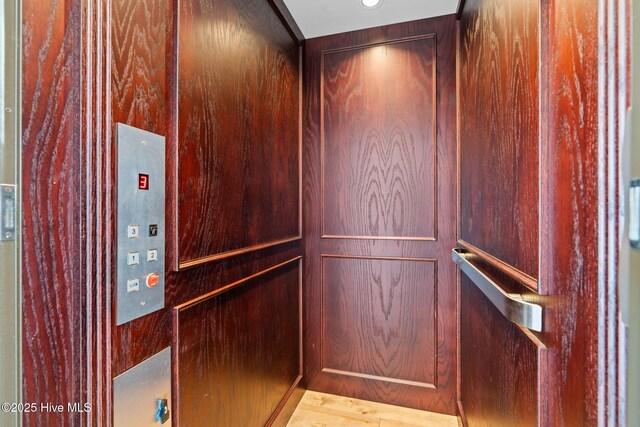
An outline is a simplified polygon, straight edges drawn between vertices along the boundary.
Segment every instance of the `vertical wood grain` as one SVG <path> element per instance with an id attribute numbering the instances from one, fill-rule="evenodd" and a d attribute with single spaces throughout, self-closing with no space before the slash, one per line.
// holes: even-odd
<path id="1" fill-rule="evenodd" d="M 167 71 L 166 52 L 170 23 L 170 0 L 148 0 L 137 2 L 129 2 L 125 0 L 112 0 L 110 14 L 110 70 L 109 125 L 108 135 L 113 139 L 108 147 L 109 181 L 115 184 L 117 177 L 115 129 L 116 123 L 123 123 L 163 135 L 166 131 L 168 94 L 167 87 Z M 137 322 L 131 322 L 119 327 L 115 327 L 115 315 L 111 316 L 113 335 L 113 377 L 134 366 L 130 361 L 123 367 L 121 363 L 126 355 L 142 353 L 139 362 L 154 354 L 151 349 L 159 351 L 167 346 L 170 339 L 162 328 L 163 324 L 157 322 L 157 314 L 143 317 Z M 110 187 L 111 221 L 112 245 L 116 244 L 116 200 L 115 188 Z M 115 260 L 111 262 L 113 281 L 109 298 L 111 302 L 111 312 L 116 313 L 116 287 Z M 139 332 L 145 339 L 137 339 Z"/>
<path id="2" fill-rule="evenodd" d="M 535 337 L 503 317 L 469 279 L 463 276 L 461 282 L 461 292 L 464 296 L 460 310 L 461 389 L 460 398 L 463 403 L 466 424 L 473 427 L 514 426 L 523 427 L 548 425 L 539 417 L 540 399 L 545 393 L 543 375 L 538 372 L 545 368 L 547 349 Z"/>
<path id="3" fill-rule="evenodd" d="M 166 134 L 167 108 L 167 39 L 171 16 L 169 12 L 170 1 L 148 0 L 141 1 L 111 0 L 111 79 L 112 119 L 113 123 L 125 123 L 161 135 Z"/>
<path id="4" fill-rule="evenodd" d="M 311 390 L 451 414 L 456 412 L 456 279 L 449 252 L 455 244 L 456 138 L 455 113 L 455 19 L 454 15 L 317 38 L 306 41 L 305 60 L 303 179 L 305 266 L 305 380 Z M 431 270 L 415 259 L 436 260 L 438 269 Z M 330 261 L 323 267 L 323 255 L 332 255 L 341 262 Z M 326 214 L 326 235 L 322 228 L 322 211 Z M 376 208 L 369 204 L 378 197 Z M 417 308 L 415 299 L 423 302 Z"/>
<path id="5" fill-rule="evenodd" d="M 299 313 L 302 287 L 300 262 L 298 258 L 244 280 L 175 308 L 175 335 L 174 339 L 178 397 L 178 419 L 181 425 L 238 426 L 261 426 L 267 423 L 287 393 L 301 378 L 301 367 L 299 355 L 301 327 Z"/>
<path id="6" fill-rule="evenodd" d="M 543 203 L 543 212 L 546 218 L 545 237 L 542 248 L 541 277 L 549 286 L 548 293 L 553 295 L 554 303 L 547 311 L 547 320 L 542 339 L 553 352 L 548 371 L 558 373 L 549 377 L 549 424 L 558 426 L 597 425 L 599 409 L 598 388 L 605 384 L 599 381 L 598 358 L 598 345 L 612 345 L 600 341 L 599 326 L 605 319 L 599 315 L 598 304 L 605 304 L 607 297 L 601 272 L 608 270 L 605 263 L 617 266 L 615 259 L 599 258 L 599 250 L 609 237 L 604 233 L 600 234 L 601 221 L 607 221 L 605 216 L 599 218 L 597 206 L 608 202 L 600 192 L 598 182 L 605 182 L 606 177 L 599 174 L 599 165 L 616 160 L 598 149 L 599 132 L 615 124 L 599 114 L 599 96 L 604 89 L 599 83 L 599 73 L 608 61 L 599 59 L 600 49 L 598 23 L 602 19 L 600 2 L 593 0 L 570 1 L 558 0 L 549 3 L 548 17 L 549 33 L 548 43 L 549 79 L 545 104 L 548 116 L 546 159 L 544 165 L 547 180 Z M 613 80 L 609 84 L 614 92 L 617 82 Z M 606 67 L 615 67 L 614 63 L 607 63 Z"/>
<path id="7" fill-rule="evenodd" d="M 181 262 L 199 260 L 229 252 L 300 237 L 299 197 L 299 46 L 266 0 L 192 0 L 180 2 L 177 11 L 177 86 L 178 200 L 179 256 Z"/>
<path id="8" fill-rule="evenodd" d="M 82 107 L 81 102 L 82 76 L 82 4 L 78 1 L 27 1 L 22 2 L 22 65 L 22 202 L 22 297 L 23 317 L 22 326 L 23 402 L 53 402 L 66 406 L 67 402 L 82 402 L 84 398 L 84 364 L 86 335 L 83 328 L 85 291 L 83 286 L 82 235 L 83 201 L 82 197 L 83 149 L 81 134 Z M 82 414 L 37 411 L 22 414 L 24 425 L 69 425 L 81 423 Z"/>
<path id="9" fill-rule="evenodd" d="M 322 192 L 323 236 L 349 236 L 365 238 L 380 238 L 437 239 L 437 234 L 436 109 L 436 49 L 434 36 L 419 38 L 343 50 L 322 52 L 321 88 Z"/>
<path id="10" fill-rule="evenodd" d="M 391 382 L 410 384 L 422 387 L 436 387 L 437 331 L 436 327 L 437 267 L 435 260 L 419 259 L 382 259 L 328 255 L 322 257 L 322 350 L 323 370 L 364 378 L 375 377 Z"/>
<path id="11" fill-rule="evenodd" d="M 538 277 L 539 200 L 540 102 L 539 38 L 541 34 L 539 27 L 540 6 L 538 1 L 522 0 L 467 0 L 460 22 L 460 88 L 461 97 L 460 120 L 460 238 L 534 278 Z"/>
<path id="12" fill-rule="evenodd" d="M 216 14 L 209 9 L 198 22 L 204 34 L 214 34 L 207 31 L 219 24 L 216 38 L 229 47 L 243 46 L 247 36 L 257 43 L 262 40 L 261 50 L 252 54 L 253 61 L 236 61 L 233 49 L 221 53 L 213 50 L 213 40 L 202 40 L 201 49 L 184 51 L 179 59 L 176 49 L 186 36 L 176 26 L 180 7 L 189 8 L 190 3 L 167 0 L 147 0 L 134 3 L 114 0 L 112 6 L 110 70 L 110 127 L 117 121 L 167 135 L 167 257 L 176 266 L 178 255 L 177 242 L 199 238 L 190 229 L 179 228 L 177 204 L 185 200 L 178 191 L 186 190 L 207 197 L 211 196 L 213 185 L 208 174 L 195 186 L 178 180 L 179 156 L 197 145 L 193 140 L 179 138 L 179 125 L 185 120 L 206 120 L 240 128 L 236 120 L 213 109 L 206 114 L 187 110 L 188 97 L 179 98 L 179 85 L 195 83 L 179 79 L 178 67 L 188 67 L 192 63 L 206 63 L 208 68 L 217 70 L 232 63 L 237 68 L 224 76 L 248 79 L 256 75 L 260 55 L 284 49 L 287 53 L 268 63 L 270 74 L 289 73 L 295 68 L 295 77 L 261 90 L 272 90 L 275 100 L 262 96 L 256 91 L 243 92 L 245 108 L 268 109 L 275 102 L 292 109 L 293 123 L 273 119 L 270 128 L 281 134 L 294 132 L 296 139 L 278 141 L 279 146 L 293 151 L 295 155 L 279 158 L 276 166 L 287 171 L 296 171 L 296 175 L 279 174 L 275 185 L 279 188 L 296 188 L 294 196 L 298 194 L 298 121 L 299 90 L 297 42 L 265 0 L 252 2 L 216 1 Z M 228 285 L 301 255 L 301 243 L 297 241 L 246 253 L 179 272 L 167 272 L 165 279 L 165 308 L 121 326 L 112 325 L 113 337 L 109 347 L 112 354 L 112 373 L 114 377 L 175 342 L 173 308 Z M 206 400 L 210 390 L 199 386 L 190 390 L 178 388 L 183 375 L 174 370 L 173 395 L 179 402 L 184 391 L 196 401 L 209 402 L 201 407 L 172 408 L 175 423 L 181 422 L 181 416 L 197 425 L 208 425 L 212 420 L 203 416 L 216 410 L 218 404 L 238 408 L 237 415 L 252 420 L 272 416 L 263 406 L 256 406 L 252 400 L 225 393 L 216 395 L 222 400 L 214 404 Z M 299 390 L 283 380 L 274 380 L 267 371 L 257 372 L 251 366 L 227 365 L 217 373 L 223 376 L 233 372 L 248 382 L 266 383 L 260 399 L 283 404 L 268 408 L 286 416 L 301 397 Z M 253 336 L 255 342 L 264 344 L 265 337 L 280 343 L 289 336 L 288 322 L 266 332 L 249 309 L 237 322 L 251 321 L 250 326 L 256 328 L 243 331 Z M 257 292 L 256 307 L 278 307 L 282 319 L 302 318 L 298 306 L 279 306 L 281 293 L 270 294 L 264 289 Z M 286 370 L 293 360 L 300 362 L 301 349 L 280 346 L 269 362 L 274 373 Z M 255 154 L 238 173 L 246 174 L 248 180 L 255 179 L 262 167 L 273 167 L 267 146 L 258 144 L 259 139 L 251 139 L 266 154 L 263 158 Z M 193 85 L 191 95 L 208 103 L 215 101 L 224 104 L 219 93 L 207 93 L 202 86 Z M 235 158 L 247 154 L 233 141 L 227 143 L 227 162 L 230 169 L 240 163 Z M 205 372 L 213 369 L 214 358 L 195 352 L 197 364 L 188 368 Z M 223 222 L 220 217 L 201 217 L 197 214 L 193 219 L 207 229 Z M 105 184 L 108 189 L 115 181 L 114 148 L 109 148 L 109 178 Z M 265 121 L 243 122 L 242 126 L 257 138 Z M 201 335 L 184 333 L 179 345 L 197 347 Z M 214 191 L 230 195 L 238 195 L 238 186 L 217 183 Z M 260 199 L 246 199 L 247 203 L 264 206 L 272 202 L 268 189 Z M 227 97 L 240 97 L 244 87 L 238 85 L 225 87 Z M 244 342 L 241 335 L 227 336 L 226 345 L 239 347 Z M 235 203 L 229 213 L 241 217 L 248 210 Z M 205 138 L 198 142 L 204 150 L 209 150 L 213 141 Z M 276 222 L 261 225 L 270 228 L 264 233 L 278 233 Z M 193 384 L 197 379 L 185 372 L 185 384 Z M 229 313 L 230 302 L 218 306 L 219 311 Z M 224 240 L 231 242 L 236 236 L 230 233 Z M 282 424 L 282 418 L 272 418 L 275 425 Z M 219 18 L 224 15 L 227 19 L 223 26 Z M 252 297 L 244 304 L 252 308 Z M 110 219 L 115 222 L 115 213 L 112 209 Z M 111 193 L 111 203 L 115 203 L 115 194 Z M 110 299 L 113 313 L 115 301 Z M 210 328 L 217 328 L 213 319 Z"/>
<path id="13" fill-rule="evenodd" d="M 522 95 L 516 110 L 507 108 L 497 117 L 506 121 L 515 110 L 524 114 L 527 96 L 540 96 L 539 120 L 540 124 L 539 175 L 534 179 L 540 190 L 539 217 L 539 252 L 525 251 L 529 241 L 515 231 L 510 232 L 512 244 L 520 247 L 512 252 L 519 257 L 529 253 L 529 264 L 538 263 L 540 293 L 548 296 L 527 295 L 545 307 L 544 332 L 535 335 L 549 348 L 547 362 L 538 369 L 547 371 L 540 391 L 545 398 L 540 404 L 539 424 L 558 426 L 591 426 L 606 422 L 617 423 L 616 383 L 607 375 L 616 370 L 617 322 L 616 272 L 617 268 L 617 176 L 609 172 L 617 165 L 620 136 L 618 109 L 627 87 L 619 68 L 625 66 L 616 46 L 625 44 L 616 26 L 605 27 L 624 16 L 624 6 L 617 2 L 559 0 L 538 2 L 467 1 L 461 21 L 461 38 L 470 42 L 468 48 L 460 50 L 462 68 L 464 63 L 478 70 L 491 70 L 494 62 L 489 56 L 480 61 L 481 40 L 472 35 L 488 35 L 487 46 L 501 46 L 491 28 L 504 22 L 505 11 L 517 11 L 522 19 L 528 8 L 538 8 L 540 87 Z M 523 44 L 518 32 L 530 31 L 532 25 L 521 19 L 512 21 L 514 29 L 506 39 L 515 49 Z M 482 96 L 492 86 L 474 87 L 475 76 L 466 87 L 461 83 L 461 98 Z M 507 165 L 513 170 L 523 169 L 523 163 L 514 157 Z M 461 216 L 461 222 L 476 220 L 472 208 Z M 524 119 L 517 121 L 525 132 L 529 132 L 528 121 Z M 495 385 L 509 391 L 511 385 L 506 382 Z M 532 75 L 520 67 L 521 76 Z M 471 205 L 471 201 L 462 199 L 460 203 Z M 469 108 L 471 116 L 481 115 Z M 461 138 L 461 158 L 465 155 Z M 465 384 L 465 373 L 460 381 Z"/>

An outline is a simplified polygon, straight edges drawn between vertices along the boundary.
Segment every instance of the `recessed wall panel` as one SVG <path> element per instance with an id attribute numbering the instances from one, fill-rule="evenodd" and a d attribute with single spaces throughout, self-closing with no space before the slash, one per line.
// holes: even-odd
<path id="1" fill-rule="evenodd" d="M 323 237 L 348 237 L 378 239 L 390 238 L 401 239 L 436 240 L 437 185 L 436 156 L 436 55 L 435 37 L 426 37 L 323 53 L 321 74 L 322 154 Z"/>
<path id="2" fill-rule="evenodd" d="M 179 421 L 181 425 L 201 425 L 205 421 L 208 426 L 252 426 L 265 425 L 272 415 L 301 379 L 301 283 L 300 258 L 296 258 L 234 283 L 175 308 L 175 341 Z"/>
<path id="3" fill-rule="evenodd" d="M 436 261 L 425 259 L 391 259 L 367 257 L 322 256 L 322 344 L 323 370 L 344 375 L 382 380 L 389 382 L 435 388 L 436 382 L 437 339 L 436 334 L 436 300 L 437 296 Z"/>
<path id="4" fill-rule="evenodd" d="M 298 45 L 267 0 L 188 0 L 178 2 L 177 51 L 177 183 L 179 263 L 183 266 L 206 261 L 226 253 L 270 245 L 300 237 L 299 197 L 300 169 L 299 146 L 300 90 Z"/>
<path id="5" fill-rule="evenodd" d="M 460 223 L 459 238 L 471 246 L 465 246 L 479 256 L 486 252 L 485 260 L 494 259 L 516 270 L 514 276 L 529 276 L 526 282 L 532 288 L 537 289 L 540 203 L 539 187 L 546 179 L 546 171 L 539 171 L 539 159 L 545 148 L 541 146 L 540 131 L 540 81 L 540 37 L 541 1 L 467 0 L 461 21 L 459 56 L 459 117 L 460 135 L 459 142 L 460 158 L 459 179 Z"/>

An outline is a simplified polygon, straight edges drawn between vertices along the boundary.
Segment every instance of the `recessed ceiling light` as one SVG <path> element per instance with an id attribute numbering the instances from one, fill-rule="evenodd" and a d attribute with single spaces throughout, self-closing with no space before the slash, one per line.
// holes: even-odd
<path id="1" fill-rule="evenodd" d="M 381 0 L 360 0 L 362 1 L 362 5 L 367 8 L 375 8 L 379 6 L 381 4 Z"/>

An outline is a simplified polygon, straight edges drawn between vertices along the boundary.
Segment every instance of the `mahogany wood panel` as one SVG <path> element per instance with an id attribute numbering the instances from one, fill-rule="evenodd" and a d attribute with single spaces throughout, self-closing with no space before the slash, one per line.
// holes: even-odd
<path id="1" fill-rule="evenodd" d="M 144 0 L 133 5 L 119 0 L 112 3 L 110 71 L 110 96 L 106 100 L 112 113 L 105 131 L 110 137 L 113 125 L 117 121 L 167 135 L 167 256 L 172 265 L 177 265 L 178 240 L 189 240 L 188 231 L 178 227 L 177 219 L 179 151 L 193 143 L 177 139 L 178 98 L 176 41 L 178 37 L 175 26 L 177 10 L 173 6 L 186 4 L 169 0 Z M 110 296 L 103 297 L 111 304 L 106 317 L 111 327 L 112 339 L 105 344 L 104 352 L 112 362 L 110 374 L 114 377 L 174 343 L 173 324 L 173 308 L 286 261 L 301 255 L 301 241 L 295 241 L 246 253 L 179 272 L 167 272 L 165 279 L 165 309 L 120 326 L 115 326 L 115 300 Z M 109 238 L 105 247 L 95 249 L 100 253 L 107 250 L 105 268 L 111 279 L 110 295 L 114 295 L 114 262 L 108 249 L 115 241 L 115 198 L 111 183 L 115 182 L 115 149 L 110 138 L 101 153 L 108 174 L 100 187 L 106 196 L 105 205 L 110 221 L 106 225 Z M 248 32 L 235 29 L 248 28 L 256 22 L 265 22 L 257 18 L 250 24 L 242 18 L 253 19 L 258 11 L 268 17 L 275 16 L 269 10 L 269 2 L 264 0 L 265 5 L 246 2 L 241 4 L 249 8 L 241 11 L 242 16 L 229 14 L 225 27 L 215 34 L 234 46 L 242 45 Z M 294 125 L 295 140 L 286 143 L 295 150 L 294 155 L 278 160 L 283 173 L 278 177 L 278 187 L 295 188 L 294 197 L 298 195 L 298 122 L 296 118 Z M 298 65 L 296 41 L 280 24 L 269 21 L 274 27 L 275 39 L 269 38 L 272 30 L 264 25 L 257 28 L 254 37 L 284 42 L 294 55 L 296 74 Z M 301 397 L 299 387 L 284 391 L 280 396 L 282 405 L 278 406 L 279 417 L 273 419 L 274 425 L 280 425 Z M 248 418 L 265 415 L 264 407 L 254 406 L 252 400 L 221 401 L 241 408 Z M 300 348 L 276 354 L 272 362 L 274 366 L 283 366 L 291 360 L 301 358 Z M 254 93 L 244 101 L 261 109 L 274 100 Z M 255 75 L 256 62 L 238 63 L 234 74 Z M 213 28 L 221 15 L 210 14 L 198 21 L 203 27 Z M 269 63 L 273 73 L 290 69 L 289 56 L 280 63 Z M 291 105 L 297 119 L 299 100 L 298 78 L 291 91 L 297 97 Z M 228 195 L 240 192 L 236 186 L 221 186 L 219 182 L 216 191 Z M 299 316 L 298 307 L 281 307 L 283 316 Z M 242 378 L 260 381 L 264 378 L 249 370 L 241 372 Z M 289 132 L 288 123 L 274 119 L 272 127 Z M 213 408 L 205 407 L 198 412 L 188 412 L 183 415 L 193 419 Z M 199 194 L 205 190 L 205 182 L 198 182 L 189 190 Z M 275 305 L 274 295 L 261 295 L 261 303 Z M 209 66 L 215 68 L 227 61 L 225 56 L 218 56 Z M 182 377 L 174 372 L 174 396 L 179 396 L 177 380 Z M 221 218 L 204 218 L 209 225 L 220 224 Z M 208 49 L 190 52 L 195 61 Z M 192 425 L 207 425 L 212 421 L 203 417 Z M 191 95 L 206 97 L 210 95 L 196 88 Z M 190 64 L 191 60 L 184 52 L 180 66 Z M 175 422 L 182 415 L 176 406 L 172 411 Z M 184 335 L 180 345 L 198 345 L 188 341 L 189 336 Z M 261 224 L 276 233 L 278 224 Z M 270 168 L 269 158 L 265 157 L 263 167 Z M 287 174 L 285 170 L 296 170 L 296 175 Z M 225 240 L 231 241 L 235 236 L 231 233 Z M 284 89 L 273 87 L 280 95 Z M 206 118 L 199 113 L 193 119 Z M 254 203 L 268 203 L 267 198 Z M 110 386 L 111 375 L 107 380 L 106 388 Z M 226 95 L 234 95 L 229 88 Z M 120 102 L 128 98 L 133 102 Z M 242 2 L 228 3 L 237 6 Z"/>
<path id="2" fill-rule="evenodd" d="M 298 26 L 283 0 L 268 0 L 274 7 L 274 11 L 276 11 L 292 35 L 299 45 L 303 45 L 304 36 L 302 32 Z"/>
<path id="3" fill-rule="evenodd" d="M 166 135 L 167 107 L 167 39 L 170 22 L 169 2 L 154 0 L 137 1 L 111 0 L 111 79 L 113 123 L 125 123 L 161 135 Z"/>
<path id="4" fill-rule="evenodd" d="M 110 91 L 107 95 L 111 116 L 107 116 L 108 122 L 105 133 L 109 143 L 98 150 L 107 163 L 107 182 L 117 183 L 116 160 L 117 156 L 115 125 L 119 122 L 162 135 L 167 133 L 169 93 L 167 82 L 168 75 L 169 35 L 172 13 L 171 2 L 166 0 L 148 0 L 133 2 L 125 0 L 111 0 L 109 4 L 111 20 L 107 23 L 110 27 L 109 85 Z M 111 304 L 106 318 L 110 321 L 110 329 L 105 347 L 105 358 L 112 361 L 107 373 L 115 377 L 168 346 L 171 340 L 169 311 L 165 314 L 166 322 L 158 318 L 163 314 L 158 312 L 121 326 L 115 326 L 116 298 L 116 261 L 110 252 L 105 267 L 105 271 L 111 271 L 111 289 L 107 299 Z M 106 225 L 106 231 L 111 234 L 110 244 L 115 248 L 117 229 L 116 195 L 110 189 L 109 183 L 104 185 L 107 195 L 105 204 L 108 208 L 110 222 Z M 165 277 L 165 310 L 170 308 L 168 277 Z M 107 378 L 105 384 L 108 389 L 108 408 L 111 403 L 112 378 Z M 110 423 L 111 410 L 107 416 Z M 166 222 L 171 226 L 169 216 Z"/>
<path id="5" fill-rule="evenodd" d="M 437 215 L 436 131 L 436 51 L 435 38 L 431 35 L 422 38 L 397 41 L 351 49 L 323 52 L 321 83 L 322 196 L 323 236 L 344 236 L 368 238 L 388 238 L 435 239 Z"/>
<path id="6" fill-rule="evenodd" d="M 467 0 L 460 20 L 459 71 L 460 108 L 459 113 L 460 177 L 459 181 L 460 201 L 460 238 L 485 252 L 534 278 L 538 278 L 539 208 L 540 97 L 539 20 L 541 15 L 539 2 L 528 0 Z"/>
<path id="7" fill-rule="evenodd" d="M 437 287 L 436 278 L 437 265 L 435 260 L 419 259 L 389 259 L 324 255 L 322 259 L 322 350 L 323 371 L 363 378 L 375 377 L 388 382 L 434 388 L 436 383 L 437 333 L 435 324 Z"/>
<path id="8" fill-rule="evenodd" d="M 24 0 L 22 4 L 22 177 L 21 181 L 22 211 L 22 403 L 54 402 L 65 406 L 70 402 L 84 402 L 86 333 L 83 327 L 85 301 L 83 253 L 83 160 L 84 148 L 82 142 L 82 46 L 81 42 L 82 4 L 77 1 L 64 2 L 44 0 Z M 24 425 L 43 425 L 52 426 L 81 425 L 83 414 L 66 412 L 58 413 L 39 411 L 22 413 Z"/>
<path id="9" fill-rule="evenodd" d="M 298 44 L 269 2 L 262 0 L 191 0 L 178 2 L 176 43 L 177 55 L 177 197 L 180 262 L 206 261 L 217 255 L 248 248 L 276 243 L 300 237 L 300 214 L 299 105 L 300 89 Z"/>
<path id="10" fill-rule="evenodd" d="M 303 109 L 304 116 L 303 177 L 305 268 L 305 381 L 309 389 L 346 396 L 452 414 L 456 413 L 456 311 L 457 289 L 455 268 L 449 253 L 456 243 L 456 174 L 455 19 L 453 15 L 306 40 Z M 382 203 L 392 206 L 392 191 L 397 191 L 406 202 L 400 227 L 368 229 L 368 213 L 351 213 L 348 205 L 369 208 L 345 185 L 357 182 L 358 174 L 378 187 Z M 327 221 L 327 232 L 391 235 L 384 239 L 363 239 L 356 236 L 324 236 L 322 228 L 322 171 L 325 166 L 326 195 L 340 195 L 341 200 L 327 201 L 326 213 L 337 214 L 345 224 Z M 378 120 L 369 124 L 382 135 L 397 128 L 407 142 L 386 138 L 374 143 L 358 145 L 367 129 L 366 116 Z M 322 133 L 340 129 L 339 140 L 326 140 L 324 166 L 322 162 Z M 419 310 L 400 290 L 414 293 L 426 305 Z M 338 110 L 352 115 L 340 122 L 333 118 Z M 416 259 L 436 260 L 438 269 L 430 270 L 431 263 L 411 261 Z M 345 257 L 332 260 L 323 267 L 322 255 Z M 322 124 L 322 104 L 332 103 Z M 346 104 L 350 99 L 363 111 L 350 110 Z M 323 268 L 333 283 L 322 284 Z M 369 92 L 360 99 L 357 88 L 365 89 Z M 433 238 L 409 241 L 405 236 Z M 345 373 L 344 368 L 361 373 L 356 375 Z M 385 87 L 375 86 L 374 82 L 385 82 Z M 374 309 L 375 302 L 388 304 Z M 359 323 L 363 336 L 356 336 Z M 323 80 L 331 90 L 320 87 Z M 391 261 L 386 258 L 402 258 L 407 260 Z M 384 353 L 373 356 L 378 349 Z"/>
<path id="11" fill-rule="evenodd" d="M 181 425 L 240 426 L 261 426 L 267 423 L 289 390 L 294 390 L 302 376 L 300 355 L 301 337 L 301 292 L 302 288 L 300 258 L 296 258 L 186 303 L 175 308 L 174 338 L 177 390 L 178 419 Z"/>
<path id="12" fill-rule="evenodd" d="M 541 388 L 546 366 L 546 349 L 535 336 L 507 320 L 475 286 L 466 276 L 461 275 L 460 338 L 460 398 L 467 426 L 474 427 L 516 426 L 520 427 L 548 425 L 539 417 Z"/>
<path id="13" fill-rule="evenodd" d="M 549 30 L 547 59 L 548 75 L 545 104 L 548 108 L 545 132 L 547 143 L 543 152 L 544 179 L 542 183 L 545 199 L 542 211 L 544 235 L 541 248 L 541 282 L 548 283 L 548 293 L 553 296 L 553 304 L 549 304 L 542 341 L 550 348 L 549 372 L 556 373 L 549 378 L 549 426 L 594 426 L 600 424 L 599 416 L 615 423 L 615 418 L 599 411 L 599 390 L 605 389 L 605 382 L 598 379 L 617 360 L 615 330 L 603 334 L 595 332 L 607 330 L 604 318 L 620 316 L 606 303 L 616 304 L 617 280 L 608 274 L 617 271 L 617 259 L 608 252 L 605 258 L 605 248 L 616 253 L 618 231 L 600 232 L 613 224 L 618 215 L 601 210 L 615 205 L 615 199 L 606 199 L 603 194 L 604 183 L 615 192 L 619 181 L 611 182 L 613 175 L 598 174 L 603 166 L 617 161 L 616 142 L 600 137 L 610 132 L 615 136 L 616 115 L 601 112 L 601 108 L 615 109 L 618 105 L 603 95 L 617 93 L 624 84 L 611 77 L 606 85 L 599 85 L 599 75 L 608 75 L 606 69 L 619 66 L 614 59 L 604 57 L 597 21 L 607 22 L 598 10 L 617 16 L 614 2 L 605 7 L 604 2 L 559 0 L 550 3 L 547 15 Z M 616 40 L 616 34 L 607 32 L 606 36 Z M 609 353 L 608 357 L 598 350 L 599 346 Z"/>
<path id="14" fill-rule="evenodd" d="M 626 81 L 617 81 L 620 62 L 618 45 L 625 37 L 618 34 L 617 23 L 622 2 L 581 1 L 565 0 L 550 2 L 520 2 L 467 0 L 460 24 L 461 40 L 472 40 L 469 36 L 485 34 L 492 24 L 477 11 L 490 6 L 496 11 L 493 20 L 504 28 L 505 12 L 516 6 L 523 15 L 528 8 L 539 9 L 540 59 L 540 103 L 539 120 L 542 125 L 538 158 L 540 173 L 534 182 L 540 189 L 539 281 L 541 293 L 551 296 L 534 298 L 544 306 L 544 332 L 535 335 L 548 347 L 547 375 L 541 392 L 547 398 L 541 409 L 546 418 L 542 425 L 559 426 L 594 426 L 608 421 L 616 424 L 616 382 L 609 377 L 615 368 L 617 357 L 616 324 L 619 314 L 616 310 L 617 228 L 616 219 L 618 181 L 607 168 L 616 168 L 619 118 L 617 110 L 623 103 Z M 461 83 L 460 99 L 486 97 L 487 88 Z M 479 69 L 491 69 L 493 61 L 486 57 L 480 64 L 477 58 L 467 62 Z M 462 67 L 470 52 L 478 52 L 477 48 L 463 45 L 460 51 Z M 533 26 L 533 18 L 531 24 L 513 22 L 512 28 L 522 31 Z M 511 40 L 513 47 L 522 50 L 523 37 L 515 38 L 515 32 Z M 461 221 L 476 219 L 471 209 L 462 214 Z M 514 158 L 509 166 L 518 170 L 523 164 Z M 514 110 L 505 106 L 502 119 L 507 119 Z M 461 156 L 465 157 L 463 136 L 461 132 Z M 492 37 L 492 44 L 500 47 L 500 39 Z M 496 257 L 501 254 L 483 248 Z M 504 232 L 496 242 L 505 241 Z M 522 248 L 513 254 L 525 254 Z M 487 140 L 487 151 L 493 141 Z M 606 33 L 598 34 L 607 25 Z M 523 116 L 519 123 L 528 123 Z M 519 236 L 523 246 L 528 243 Z"/>

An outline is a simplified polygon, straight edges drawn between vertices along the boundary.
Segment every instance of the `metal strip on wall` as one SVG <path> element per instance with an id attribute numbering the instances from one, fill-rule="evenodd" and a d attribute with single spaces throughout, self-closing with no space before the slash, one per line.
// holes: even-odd
<path id="1" fill-rule="evenodd" d="M 17 0 L 0 0 L 0 21 L 3 25 L 0 29 L 0 101 L 0 186 L 2 193 L 0 223 L 2 230 L 0 243 L 0 403 L 21 403 L 21 333 L 20 234 L 20 139 L 21 121 L 20 117 L 21 105 L 20 91 L 21 61 L 21 2 Z M 0 426 L 20 426 L 22 422 L 20 412 L 0 412 Z"/>

